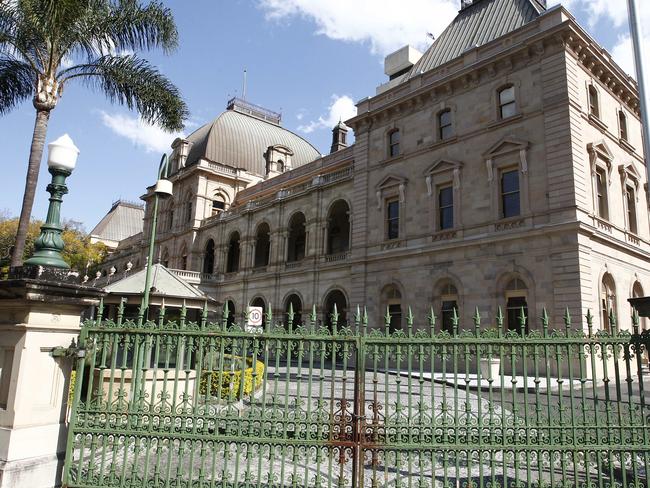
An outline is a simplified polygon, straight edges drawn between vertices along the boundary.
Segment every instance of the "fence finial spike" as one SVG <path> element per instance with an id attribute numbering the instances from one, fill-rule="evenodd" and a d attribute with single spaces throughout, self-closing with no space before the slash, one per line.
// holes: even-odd
<path id="1" fill-rule="evenodd" d="M 479 329 L 481 324 L 481 317 L 480 312 L 478 306 L 475 307 L 475 312 L 473 318 L 476 329 Z"/>
<path id="2" fill-rule="evenodd" d="M 391 316 L 389 306 L 386 307 L 386 312 L 384 318 L 385 323 L 384 324 L 386 329 L 388 329 L 390 325 L 391 320 Z"/>
<path id="3" fill-rule="evenodd" d="M 522 337 L 525 335 L 527 321 L 528 317 L 526 316 L 526 312 L 525 308 L 521 305 L 519 319 L 520 333 Z"/>
<path id="4" fill-rule="evenodd" d="M 367 309 L 364 305 L 363 319 L 364 327 L 367 327 L 368 323 L 368 316 Z"/>
<path id="5" fill-rule="evenodd" d="M 589 337 L 593 337 L 593 321 L 594 317 L 589 308 L 585 317 L 587 322 L 588 331 L 588 335 Z"/>
<path id="6" fill-rule="evenodd" d="M 609 312 L 610 332 L 618 332 L 616 316 L 613 308 L 609 308 Z"/>
<path id="7" fill-rule="evenodd" d="M 428 317 L 430 328 L 433 330 L 435 327 L 436 321 L 436 317 L 433 306 L 430 306 L 430 311 Z"/>
<path id="8" fill-rule="evenodd" d="M 409 329 L 409 331 L 412 327 L 414 322 L 414 318 L 411 307 L 409 305 L 407 313 L 407 325 Z"/>
<path id="9" fill-rule="evenodd" d="M 572 318 L 568 307 L 566 307 L 565 310 L 563 319 L 564 319 L 565 326 L 567 329 L 571 327 Z"/>
<path id="10" fill-rule="evenodd" d="M 314 327 L 317 321 L 317 316 L 316 305 L 314 304 L 313 303 L 312 308 L 310 315 L 310 321 Z"/>
<path id="11" fill-rule="evenodd" d="M 496 318 L 498 331 L 500 335 L 501 334 L 503 333 L 504 322 L 504 318 L 503 313 L 501 306 L 499 306 L 497 310 Z"/>

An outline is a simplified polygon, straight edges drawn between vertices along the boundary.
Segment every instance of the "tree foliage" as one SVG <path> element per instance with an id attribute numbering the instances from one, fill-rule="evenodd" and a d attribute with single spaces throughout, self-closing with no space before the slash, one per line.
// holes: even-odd
<path id="1" fill-rule="evenodd" d="M 91 268 L 95 264 L 100 263 L 107 256 L 107 247 L 101 243 L 90 243 L 90 237 L 79 223 L 74 221 L 66 221 L 63 225 L 62 237 L 65 245 L 62 257 L 73 269 L 83 274 L 87 268 Z M 18 218 L 8 218 L 0 216 L 0 275 L 7 275 L 12 248 L 18 226 Z M 42 222 L 33 220 L 29 225 L 24 256 L 25 260 L 34 253 L 34 242 L 39 235 Z"/>
<path id="2" fill-rule="evenodd" d="M 33 96 L 36 108 L 54 109 L 67 83 L 77 80 L 102 92 L 112 101 L 137 109 L 144 120 L 171 131 L 183 129 L 183 120 L 188 116 L 187 107 L 176 87 L 150 64 L 135 53 L 159 48 L 168 53 L 178 46 L 178 34 L 171 10 L 158 1 L 151 1 L 143 5 L 139 0 L 0 0 L 0 114 L 9 111 L 19 103 Z"/>

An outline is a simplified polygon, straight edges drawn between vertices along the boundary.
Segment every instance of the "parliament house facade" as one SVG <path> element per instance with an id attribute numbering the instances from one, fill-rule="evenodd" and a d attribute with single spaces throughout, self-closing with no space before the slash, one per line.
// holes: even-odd
<path id="1" fill-rule="evenodd" d="M 170 159 L 174 196 L 159 205 L 155 260 L 241 317 L 248 306 L 260 306 L 279 317 L 292 307 L 301 322 L 313 307 L 326 318 L 336 305 L 344 320 L 360 305 L 367 307 L 371 326 L 381 326 L 389 309 L 392 328 L 404 327 L 409 306 L 421 324 L 432 306 L 441 329 L 450 328 L 455 310 L 461 318 L 460 327 L 471 327 L 471 316 L 478 310 L 484 323 L 493 323 L 500 306 L 511 329 L 524 308 L 530 329 L 537 328 L 544 308 L 554 323 L 560 323 L 567 308 L 575 319 L 592 310 L 596 329 L 610 329 L 610 308 L 622 329 L 631 327 L 629 298 L 650 292 L 650 236 L 646 174 L 644 166 L 637 85 L 561 6 L 549 8 L 539 0 L 476 0 L 464 3 L 456 18 L 423 54 L 407 46 L 386 58 L 387 82 L 357 104 L 358 115 L 333 128 L 331 153 L 323 156 L 304 139 L 281 127 L 280 115 L 239 99 L 230 100 L 226 111 L 188 137 L 174 141 Z M 141 196 L 145 203 L 142 231 L 120 241 L 101 269 L 109 281 L 144 266 L 150 235 L 153 204 L 153 185 Z"/>

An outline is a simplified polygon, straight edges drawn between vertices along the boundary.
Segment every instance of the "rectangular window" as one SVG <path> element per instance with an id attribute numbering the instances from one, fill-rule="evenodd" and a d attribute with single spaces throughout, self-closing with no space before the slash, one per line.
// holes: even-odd
<path id="1" fill-rule="evenodd" d="M 503 119 L 514 116 L 517 112 L 516 108 L 515 95 L 515 90 L 513 86 L 511 86 L 501 90 L 499 93 L 499 99 L 500 117 Z"/>
<path id="2" fill-rule="evenodd" d="M 507 308 L 506 325 L 508 330 L 519 332 L 521 331 L 521 321 L 522 307 L 525 317 L 526 317 L 524 329 L 527 333 L 528 329 L 528 316 L 527 301 L 525 296 L 508 297 L 506 308 Z"/>
<path id="3" fill-rule="evenodd" d="M 628 220 L 628 230 L 632 233 L 637 234 L 637 224 L 636 205 L 636 201 L 634 189 L 630 186 L 626 186 L 626 197 Z"/>
<path id="4" fill-rule="evenodd" d="M 386 214 L 387 232 L 387 239 L 395 239 L 399 238 L 399 201 L 396 199 L 387 202 Z"/>
<path id="5" fill-rule="evenodd" d="M 454 135 L 453 132 L 451 110 L 446 110 L 439 114 L 439 139 L 442 140 L 448 139 Z"/>
<path id="6" fill-rule="evenodd" d="M 389 153 L 390 157 L 397 157 L 400 153 L 400 139 L 401 139 L 399 130 L 395 130 L 389 134 Z"/>
<path id="7" fill-rule="evenodd" d="M 454 224 L 453 211 L 453 189 L 450 185 L 449 187 L 440 188 L 438 196 L 439 210 L 439 229 L 441 230 L 453 228 Z"/>
<path id="8" fill-rule="evenodd" d="M 619 122 L 620 138 L 623 140 L 628 141 L 627 119 L 623 111 L 619 111 Z"/>
<path id="9" fill-rule="evenodd" d="M 504 171 L 501 175 L 501 190 L 502 218 L 508 218 L 520 215 L 520 199 L 519 176 L 518 170 L 511 170 L 509 171 Z"/>
<path id="10" fill-rule="evenodd" d="M 453 334 L 453 322 L 454 310 L 456 310 L 456 315 L 458 310 L 457 303 L 455 300 L 446 300 L 442 302 L 441 310 L 442 330 L 448 332 L 449 334 Z"/>
<path id="11" fill-rule="evenodd" d="M 596 183 L 598 214 L 599 218 L 608 219 L 608 213 L 607 182 L 605 170 L 599 167 L 596 171 Z"/>
<path id="12" fill-rule="evenodd" d="M 589 100 L 589 106 L 590 114 L 598 118 L 599 116 L 599 111 L 598 92 L 594 86 L 590 85 L 588 90 Z"/>

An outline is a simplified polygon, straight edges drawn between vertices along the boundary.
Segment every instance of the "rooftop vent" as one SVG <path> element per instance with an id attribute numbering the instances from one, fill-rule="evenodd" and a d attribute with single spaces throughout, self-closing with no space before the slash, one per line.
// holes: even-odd
<path id="1" fill-rule="evenodd" d="M 390 80 L 392 80 L 408 72 L 415 63 L 422 57 L 422 53 L 410 45 L 408 45 L 386 56 L 384 65 L 385 67 L 385 74 L 389 76 Z"/>

